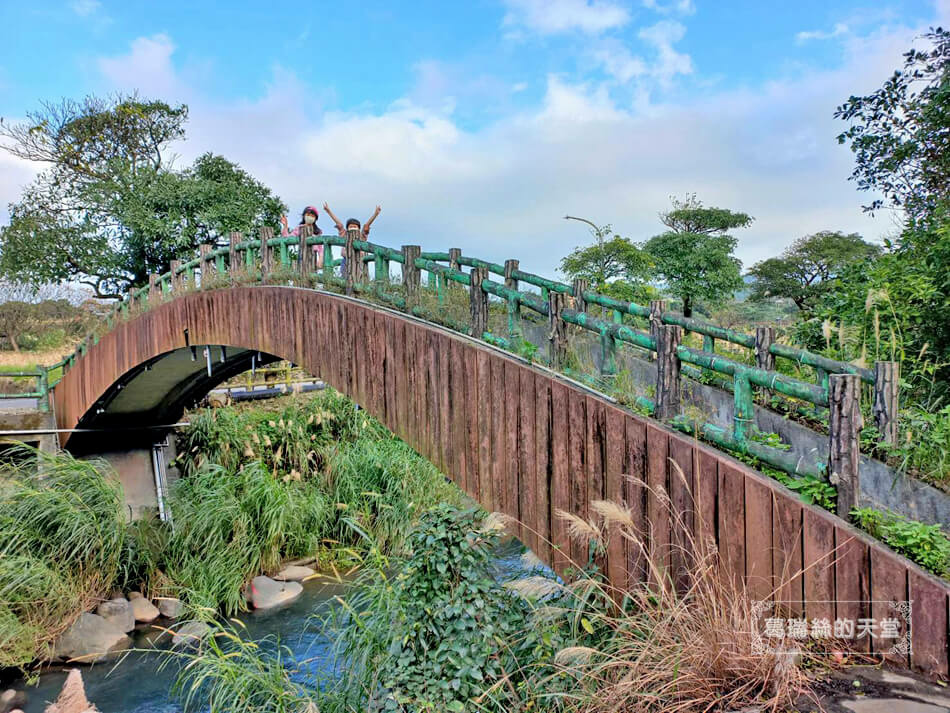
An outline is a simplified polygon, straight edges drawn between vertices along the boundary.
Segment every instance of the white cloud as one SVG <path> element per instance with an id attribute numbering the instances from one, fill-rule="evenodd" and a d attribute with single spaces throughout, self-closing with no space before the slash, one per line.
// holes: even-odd
<path id="1" fill-rule="evenodd" d="M 338 215 L 365 218 L 378 202 L 384 210 L 374 227 L 375 239 L 384 244 L 420 243 L 429 248 L 461 247 L 467 253 L 496 261 L 518 257 L 527 270 L 553 276 L 560 257 L 588 237 L 583 227 L 561 219 L 567 212 L 611 224 L 622 234 L 641 241 L 660 231 L 657 213 L 669 206 L 669 196 L 694 191 L 708 204 L 746 211 L 757 219 L 751 228 L 737 232 L 739 256 L 747 265 L 776 253 L 799 236 L 824 229 L 856 231 L 873 240 L 894 229 L 887 215 L 872 219 L 859 209 L 869 199 L 847 181 L 854 158 L 833 139 L 845 127 L 831 117 L 834 107 L 851 94 L 873 92 L 901 62 L 901 54 L 924 28 L 879 28 L 871 37 L 847 36 L 841 68 L 813 69 L 800 76 L 742 90 L 719 91 L 678 103 L 654 103 L 649 114 L 632 110 L 611 95 L 611 86 L 548 75 L 542 102 L 475 128 L 411 96 L 381 111 L 326 112 L 318 99 L 303 107 L 298 97 L 322 97 L 326 89 L 305 85 L 292 74 L 277 67 L 262 98 L 228 103 L 213 100 L 175 70 L 172 41 L 166 37 L 139 38 L 126 56 L 99 62 L 106 79 L 125 89 L 137 74 L 146 82 L 172 86 L 190 101 L 189 141 L 176 147 L 185 162 L 208 150 L 235 160 L 289 203 L 291 212 L 328 200 Z M 0 202 L 13 200 L 32 173 L 0 153 Z M 673 23 L 647 29 L 645 40 L 670 51 L 684 30 Z M 667 57 L 665 77 L 684 72 L 691 64 Z M 432 66 L 430 78 L 437 86 L 440 74 Z"/>
<path id="2" fill-rule="evenodd" d="M 8 205 L 17 201 L 20 197 L 24 188 L 35 178 L 41 167 L 28 161 L 12 156 L 0 147 L 0 226 L 9 223 L 9 210 Z M 15 123 L 19 120 L 14 119 L 11 123 Z M 5 118 L 5 123 L 11 119 Z"/>
<path id="3" fill-rule="evenodd" d="M 693 0 L 674 0 L 668 4 L 663 3 L 658 0 L 642 0 L 642 4 L 646 8 L 662 14 L 677 14 L 685 16 L 694 14 L 696 9 Z"/>
<path id="4" fill-rule="evenodd" d="M 592 35 L 624 26 L 630 21 L 630 12 L 626 7 L 610 0 L 504 0 L 508 10 L 503 20 L 503 25 L 510 27 L 522 27 L 530 31 L 545 35 L 579 31 Z"/>
<path id="5" fill-rule="evenodd" d="M 97 0 L 73 0 L 70 4 L 71 9 L 78 15 L 81 17 L 86 17 L 95 13 L 101 8 L 101 3 Z"/>
<path id="6" fill-rule="evenodd" d="M 687 75 L 693 73 L 693 66 L 690 56 L 676 51 L 672 45 L 681 40 L 685 34 L 686 28 L 679 22 L 664 20 L 640 30 L 639 37 L 654 48 L 657 54 L 657 60 L 649 72 L 663 84 L 668 84 L 677 75 Z"/>
<path id="7" fill-rule="evenodd" d="M 846 34 L 849 30 L 848 26 L 843 23 L 837 23 L 831 31 L 823 31 L 819 30 L 805 31 L 798 32 L 795 37 L 796 42 L 800 44 L 812 40 L 823 40 L 832 39 Z"/>
<path id="8" fill-rule="evenodd" d="M 597 63 L 603 66 L 605 72 L 615 79 L 624 84 L 635 78 L 647 74 L 648 69 L 642 58 L 632 55 L 626 47 L 618 43 L 603 42 L 593 52 L 593 57 Z"/>
<path id="9" fill-rule="evenodd" d="M 133 40 L 129 53 L 121 56 L 102 58 L 98 60 L 99 71 L 110 84 L 119 89 L 137 89 L 147 95 L 158 96 L 169 102 L 182 100 L 188 92 L 186 85 L 177 75 L 171 59 L 176 47 L 170 37 L 165 34 L 157 34 L 150 37 L 141 37 Z"/>

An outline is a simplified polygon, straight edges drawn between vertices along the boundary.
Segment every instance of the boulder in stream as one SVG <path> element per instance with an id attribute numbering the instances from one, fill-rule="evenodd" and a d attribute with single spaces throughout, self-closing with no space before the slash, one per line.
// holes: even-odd
<path id="1" fill-rule="evenodd" d="M 54 642 L 52 659 L 76 660 L 81 663 L 94 663 L 112 658 L 130 647 L 132 641 L 118 626 L 99 615 L 85 612 Z"/>
<path id="2" fill-rule="evenodd" d="M 100 603 L 96 610 L 96 613 L 114 624 L 125 633 L 132 631 L 135 626 L 135 619 L 129 601 L 123 597 L 109 600 Z"/>
<path id="3" fill-rule="evenodd" d="M 56 701 L 46 708 L 45 713 L 99 713 L 98 709 L 86 699 L 81 673 L 78 669 L 74 669 L 69 672 L 62 690 Z"/>
<path id="4" fill-rule="evenodd" d="M 250 600 L 255 609 L 267 609 L 291 602 L 297 599 L 303 593 L 303 586 L 297 582 L 279 582 L 265 576 L 258 576 L 251 581 L 250 592 Z"/>
<path id="5" fill-rule="evenodd" d="M 26 695 L 21 691 L 17 691 L 13 689 L 9 689 L 0 693 L 0 713 L 11 713 L 15 710 L 20 708 L 26 704 Z"/>
<path id="6" fill-rule="evenodd" d="M 207 623 L 199 621 L 192 621 L 186 623 L 176 630 L 173 636 L 172 643 L 173 647 L 186 646 L 193 647 L 197 647 L 204 638 L 211 632 L 211 628 Z"/>
<path id="7" fill-rule="evenodd" d="M 136 622 L 150 623 L 159 617 L 160 612 L 158 608 L 153 605 L 148 599 L 142 598 L 135 598 L 130 601 L 131 609 Z"/>
<path id="8" fill-rule="evenodd" d="M 291 565 L 286 567 L 272 577 L 277 581 L 293 581 L 298 582 L 308 578 L 316 574 L 315 570 L 307 566 Z"/>
<path id="9" fill-rule="evenodd" d="M 183 603 L 179 599 L 172 597 L 159 597 L 156 599 L 158 609 L 161 615 L 166 618 L 172 619 L 176 619 L 180 616 L 183 609 Z"/>

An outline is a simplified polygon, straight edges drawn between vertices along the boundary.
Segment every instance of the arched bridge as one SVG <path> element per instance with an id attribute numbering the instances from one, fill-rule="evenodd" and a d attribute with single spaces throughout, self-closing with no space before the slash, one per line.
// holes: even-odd
<path id="1" fill-rule="evenodd" d="M 293 361 L 355 400 L 484 506 L 516 518 L 515 533 L 543 559 L 564 573 L 569 558 L 586 563 L 587 550 L 571 542 L 558 510 L 589 518 L 591 502 L 604 499 L 622 503 L 675 577 L 690 566 L 687 532 L 716 544 L 722 574 L 744 580 L 754 598 L 783 600 L 796 615 L 812 619 L 893 618 L 892 602 L 913 601 L 910 649 L 893 649 L 894 641 L 863 638 L 856 645 L 928 672 L 948 675 L 948 586 L 826 511 L 803 503 L 795 493 L 699 440 L 633 411 L 553 369 L 524 358 L 533 354 L 519 343 L 529 326 L 519 314 L 525 306 L 541 314 L 551 348 L 551 366 L 564 366 L 567 324 L 594 329 L 608 358 L 619 344 L 657 351 L 658 386 L 654 408 L 675 416 L 681 367 L 710 365 L 717 374 L 732 370 L 740 413 L 753 386 L 784 384 L 786 392 L 821 403 L 847 418 L 847 408 L 818 386 L 771 376 L 766 363 L 754 368 L 679 344 L 677 329 L 702 327 L 697 321 L 656 330 L 677 317 L 662 314 L 645 333 L 626 323 L 593 317 L 584 309 L 598 296 L 548 281 L 540 295 L 516 289 L 529 276 L 511 264 L 496 266 L 452 253 L 427 255 L 412 246 L 397 251 L 349 238 L 272 238 L 266 231 L 258 242 L 234 236 L 228 248 L 203 247 L 201 257 L 178 265 L 124 302 L 104 331 L 68 359 L 50 397 L 61 430 L 113 428 L 173 422 L 185 407 L 221 381 L 251 365 L 279 358 Z M 639 547 L 615 536 L 600 563 L 612 583 L 623 588 L 647 576 Z M 343 247 L 349 266 L 343 279 L 308 263 L 314 241 Z M 87 432 L 63 433 L 62 445 L 77 451 L 101 447 Z M 389 283 L 389 261 L 402 263 L 402 284 Z M 704 429 L 707 440 L 743 438 L 738 434 Z M 375 302 L 308 287 L 313 284 L 374 298 Z M 632 307 L 613 301 L 608 308 L 633 314 Z M 501 270 L 508 285 L 492 281 L 489 274 Z M 503 299 L 502 310 L 488 303 L 491 293 Z M 438 278 L 421 283 L 421 269 Z"/>

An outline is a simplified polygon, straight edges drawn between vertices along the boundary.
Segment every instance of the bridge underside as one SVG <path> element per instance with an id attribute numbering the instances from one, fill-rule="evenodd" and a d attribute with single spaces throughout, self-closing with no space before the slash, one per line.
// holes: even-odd
<path id="1" fill-rule="evenodd" d="M 279 357 L 245 348 L 225 345 L 194 345 L 163 353 L 151 358 L 122 375 L 97 399 L 76 424 L 78 431 L 68 441 L 67 449 L 74 454 L 100 453 L 115 448 L 118 442 L 127 449 L 146 447 L 164 438 L 168 430 L 160 427 L 173 424 L 180 419 L 185 409 L 191 408 L 218 385 L 251 368 L 278 361 Z"/>
<path id="2" fill-rule="evenodd" d="M 723 576 L 744 581 L 751 599 L 781 598 L 795 616 L 853 619 L 895 615 L 886 603 L 913 601 L 912 652 L 886 654 L 890 659 L 947 675 L 950 587 L 826 511 L 803 503 L 794 493 L 726 455 L 624 408 L 551 372 L 451 331 L 357 300 L 301 288 L 258 286 L 191 292 L 159 304 L 105 334 L 66 373 L 52 394 L 58 427 L 153 425 L 176 421 L 182 408 L 231 374 L 247 369 L 255 353 L 288 359 L 355 400 L 489 510 L 499 510 L 516 520 L 511 531 L 559 572 L 587 561 L 587 547 L 572 541 L 558 510 L 589 520 L 595 515 L 589 504 L 604 499 L 622 504 L 657 562 L 679 579 L 691 566 L 688 541 L 711 541 L 719 554 L 718 565 Z M 647 578 L 641 545 L 613 536 L 597 562 L 614 587 L 626 588 Z M 209 379 L 200 346 L 193 362 L 186 338 L 199 345 L 234 345 Z M 61 435 L 61 442 L 71 449 L 92 446 L 80 433 Z"/>

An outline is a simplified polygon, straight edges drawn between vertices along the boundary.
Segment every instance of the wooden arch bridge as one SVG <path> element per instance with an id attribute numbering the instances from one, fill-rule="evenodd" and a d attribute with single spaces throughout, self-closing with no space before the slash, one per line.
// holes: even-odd
<path id="1" fill-rule="evenodd" d="M 948 676 L 950 584 L 931 575 L 827 511 L 804 503 L 795 493 L 700 440 L 745 451 L 793 474 L 809 470 L 749 438 L 754 387 L 783 395 L 799 406 L 829 409 L 831 438 L 828 471 L 839 477 L 839 500 L 853 498 L 857 467 L 857 394 L 863 381 L 875 383 L 875 408 L 884 437 L 894 430 L 893 370 L 885 364 L 868 371 L 775 343 L 767 331 L 743 335 L 666 311 L 661 303 L 643 307 L 593 294 L 582 281 L 568 286 L 521 271 L 515 260 L 499 266 L 454 251 L 424 254 L 416 245 L 396 250 L 360 240 L 359 235 L 275 238 L 267 228 L 256 241 L 233 233 L 228 247 L 202 246 L 199 256 L 151 279 L 148 287 L 133 291 L 111 316 L 107 329 L 83 343 L 51 385 L 50 400 L 65 448 L 89 451 L 103 446 L 93 436 L 102 430 L 174 423 L 183 409 L 231 375 L 276 358 L 292 360 L 357 402 L 488 509 L 502 511 L 516 520 L 515 535 L 561 573 L 571 560 L 587 562 L 587 551 L 571 541 L 558 509 L 588 518 L 593 500 L 621 502 L 674 574 L 689 567 L 688 535 L 716 543 L 721 573 L 745 581 L 753 598 L 783 600 L 794 615 L 810 619 L 880 619 L 898 617 L 891 603 L 912 601 L 908 647 L 894 649 L 894 641 L 866 637 L 857 646 L 931 674 Z M 618 349 L 635 348 L 655 354 L 657 377 L 655 399 L 640 399 L 636 413 L 569 375 L 568 330 L 592 332 L 600 340 L 602 370 L 609 375 Z M 736 413 L 733 430 L 687 421 L 679 414 L 680 378 L 701 372 L 732 386 Z M 622 588 L 647 576 L 639 547 L 614 536 L 600 562 L 611 583 Z M 545 360 L 523 345 L 529 312 L 546 328 Z M 335 276 L 331 258 L 319 269 L 311 246 L 323 243 L 326 257 L 338 245 L 347 261 L 344 277 Z M 813 383 L 775 370 L 776 356 L 813 368 Z M 745 363 L 717 353 L 715 339 L 749 349 L 756 357 Z M 702 349 L 684 344 L 683 329 L 702 335 Z M 401 280 L 390 277 L 391 262 L 401 265 Z M 460 303 L 468 307 L 463 316 L 449 307 Z M 645 319 L 642 331 L 632 317 Z"/>

